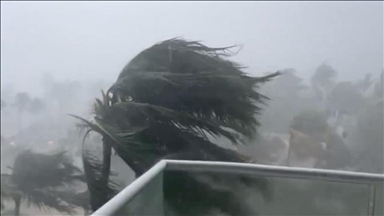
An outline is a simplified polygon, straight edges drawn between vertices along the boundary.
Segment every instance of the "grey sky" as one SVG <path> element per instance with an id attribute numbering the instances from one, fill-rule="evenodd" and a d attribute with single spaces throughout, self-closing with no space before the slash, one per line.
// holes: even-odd
<path id="1" fill-rule="evenodd" d="M 42 74 L 49 72 L 59 79 L 75 79 L 82 80 L 90 77 L 114 80 L 124 65 L 138 52 L 158 41 L 177 36 L 183 36 L 187 39 L 202 40 L 209 46 L 223 46 L 242 43 L 245 47 L 235 59 L 250 67 L 249 71 L 255 75 L 267 71 L 272 71 L 294 66 L 302 76 L 309 77 L 320 63 L 327 59 L 340 72 L 340 79 L 355 79 L 367 72 L 377 74 L 383 69 L 383 2 L 139 2 L 5 2 L 1 1 L 1 80 L 3 84 L 14 83 L 19 90 L 34 91 L 38 88 Z"/>

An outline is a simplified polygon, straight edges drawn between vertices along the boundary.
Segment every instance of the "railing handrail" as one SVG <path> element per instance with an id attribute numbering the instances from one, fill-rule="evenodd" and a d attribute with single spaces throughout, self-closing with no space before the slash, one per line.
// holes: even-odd
<path id="1" fill-rule="evenodd" d="M 154 178 L 165 169 L 166 165 L 166 161 L 160 161 L 154 166 L 126 187 L 114 197 L 96 211 L 91 215 L 95 216 L 97 215 L 99 216 L 103 216 L 112 215 L 116 213 L 118 211 L 143 188 Z"/>
<path id="2" fill-rule="evenodd" d="M 330 181 L 336 181 L 349 183 L 374 185 L 379 184 L 384 184 L 384 174 L 361 173 L 346 171 L 328 170 L 304 168 L 290 167 L 275 166 L 255 164 L 209 161 L 198 161 L 176 160 L 162 160 L 133 182 L 124 189 L 108 202 L 92 214 L 94 216 L 101 216 L 112 215 L 119 210 L 155 177 L 164 170 L 196 172 L 212 172 L 231 173 L 251 175 L 256 175 L 264 177 L 276 177 L 319 180 Z"/>
<path id="3" fill-rule="evenodd" d="M 348 183 L 363 184 L 384 184 L 384 174 L 377 174 L 357 172 L 333 170 L 317 169 L 308 168 L 290 167 L 267 165 L 244 163 L 210 161 L 197 161 L 175 160 L 164 160 L 166 163 L 166 170 L 172 170 L 202 172 L 210 172 L 231 173 L 260 176 L 265 177 L 271 177 L 294 178 L 329 181 L 336 181 Z"/>

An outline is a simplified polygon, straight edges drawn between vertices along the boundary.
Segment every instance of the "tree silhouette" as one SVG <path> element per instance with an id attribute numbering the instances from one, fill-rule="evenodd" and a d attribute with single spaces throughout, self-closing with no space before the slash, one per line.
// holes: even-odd
<path id="1" fill-rule="evenodd" d="M 323 103 L 323 108 L 325 108 L 327 100 L 328 100 L 328 95 L 332 89 L 335 83 L 335 79 L 337 75 L 337 73 L 335 69 L 331 66 L 327 64 L 323 63 L 316 70 L 314 74 L 311 79 L 312 86 L 315 92 L 318 99 L 319 100 Z"/>
<path id="2" fill-rule="evenodd" d="M 40 208 L 52 208 L 61 212 L 72 213 L 73 211 L 71 203 L 66 203 L 61 196 L 60 188 L 67 190 L 73 183 L 85 181 L 84 176 L 78 168 L 72 164 L 71 160 L 65 155 L 65 152 L 61 152 L 51 155 L 40 154 L 29 151 L 23 151 L 15 159 L 11 175 L 3 174 L 4 183 L 1 188 L 4 198 L 12 198 L 15 203 L 15 216 L 20 215 L 20 209 L 21 199 L 25 199 L 30 203 Z"/>
<path id="3" fill-rule="evenodd" d="M 103 159 L 101 179 L 91 190 L 91 205 L 94 211 L 108 200 L 108 193 L 105 189 L 110 173 L 111 148 L 113 148 L 138 176 L 142 174 L 162 158 L 178 159 L 246 162 L 243 156 L 234 151 L 222 148 L 209 141 L 207 134 L 216 137 L 225 137 L 235 144 L 241 144 L 242 140 L 240 135 L 247 137 L 253 136 L 259 123 L 257 117 L 260 111 L 260 103 L 264 102 L 265 97 L 256 91 L 258 86 L 280 73 L 276 73 L 263 77 L 251 77 L 246 75 L 238 64 L 225 59 L 231 55 L 229 48 L 210 48 L 196 41 L 187 41 L 179 39 L 171 39 L 156 44 L 140 53 L 126 65 L 117 80 L 107 92 L 102 94 L 102 100 L 97 99 L 94 108 L 95 114 L 94 123 L 79 117 L 91 131 L 95 131 L 103 136 Z M 218 191 L 189 173 L 165 173 L 164 180 L 173 180 L 172 186 L 165 184 L 164 193 L 165 200 L 178 214 L 199 215 L 213 208 L 217 208 L 229 214 L 236 215 L 250 213 L 250 208 L 233 194 L 233 190 Z M 221 180 L 228 184 L 249 183 L 265 192 L 266 186 L 265 179 L 253 180 L 243 176 L 231 176 Z M 92 194 L 98 194 L 93 199 Z"/>

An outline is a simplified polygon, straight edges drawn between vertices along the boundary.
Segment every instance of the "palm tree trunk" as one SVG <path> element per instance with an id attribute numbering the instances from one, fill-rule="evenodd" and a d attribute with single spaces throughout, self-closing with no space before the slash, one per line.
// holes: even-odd
<path id="1" fill-rule="evenodd" d="M 108 191 L 107 191 L 109 180 L 111 165 L 111 159 L 112 147 L 109 142 L 108 144 L 109 139 L 103 138 L 103 162 L 101 172 L 100 182 L 100 186 L 101 190 L 99 191 L 92 191 L 90 188 L 91 203 L 90 203 L 92 211 L 95 211 L 102 206 L 108 201 Z"/>
<path id="2" fill-rule="evenodd" d="M 106 188 L 107 188 L 109 180 L 111 165 L 112 146 L 105 141 L 107 140 L 103 140 L 103 163 L 101 177 L 101 182 L 105 189 Z"/>
<path id="3" fill-rule="evenodd" d="M 15 206 L 14 215 L 16 216 L 20 216 L 20 211 L 21 197 L 16 197 L 14 198 Z"/>

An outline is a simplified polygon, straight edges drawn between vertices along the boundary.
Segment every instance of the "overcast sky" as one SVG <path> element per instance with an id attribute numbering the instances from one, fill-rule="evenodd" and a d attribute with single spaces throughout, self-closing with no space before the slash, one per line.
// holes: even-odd
<path id="1" fill-rule="evenodd" d="M 378 74 L 383 69 L 383 2 L 72 2 L 7 2 L 1 1 L 1 81 L 3 85 L 13 83 L 16 89 L 26 91 L 37 91 L 42 74 L 49 72 L 59 79 L 75 79 L 82 80 L 88 78 L 114 80 L 125 64 L 137 53 L 159 41 L 182 35 L 185 39 L 201 40 L 211 46 L 224 46 L 236 44 L 242 44 L 245 48 L 234 58 L 249 67 L 249 72 L 255 75 L 265 72 L 291 67 L 296 68 L 301 76 L 308 78 L 320 63 L 326 60 L 338 70 L 341 79 L 356 79 L 368 72 Z"/>

